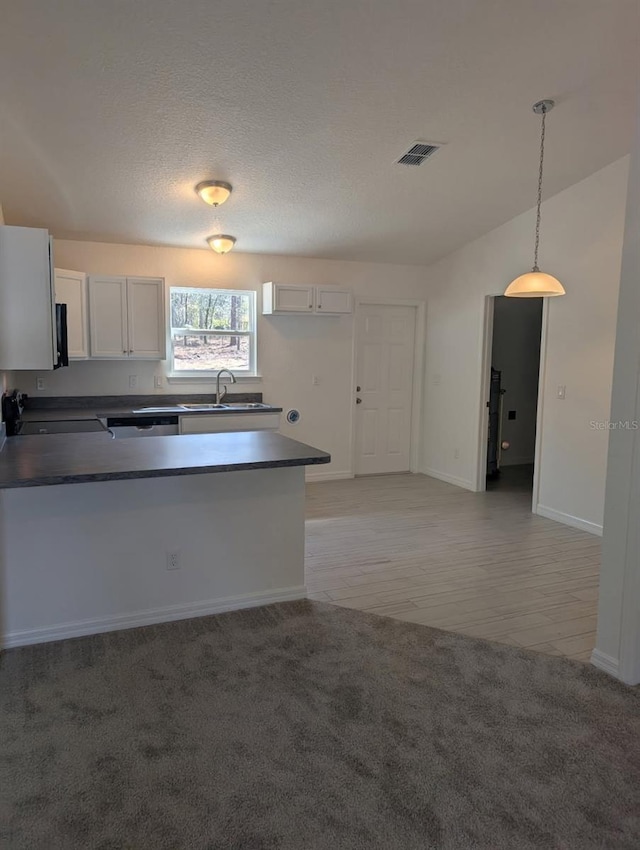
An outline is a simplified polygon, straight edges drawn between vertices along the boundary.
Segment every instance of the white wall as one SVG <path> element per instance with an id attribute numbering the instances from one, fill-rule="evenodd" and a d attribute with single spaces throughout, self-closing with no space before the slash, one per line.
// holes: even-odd
<path id="1" fill-rule="evenodd" d="M 605 421 L 609 414 L 617 306 L 628 169 L 627 156 L 543 203 L 540 267 L 551 271 L 566 285 L 567 297 L 549 300 L 546 371 L 543 380 L 544 403 L 540 473 L 540 511 L 597 532 L 602 525 L 608 432 L 592 429 L 591 421 Z M 478 471 L 482 376 L 481 358 L 486 296 L 502 294 L 508 282 L 531 266 L 535 215 L 532 209 L 428 268 L 429 298 L 427 328 L 424 465 L 427 472 L 474 490 Z M 566 400 L 555 398 L 558 385 L 566 385 Z"/>
<path id="2" fill-rule="evenodd" d="M 596 647 L 592 657 L 595 664 L 631 684 L 640 683 L 640 431 L 632 424 L 640 422 L 640 289 L 639 285 L 640 253 L 640 113 L 636 121 L 636 133 L 629 184 L 622 264 L 612 400 L 610 418 L 612 423 L 629 422 L 631 427 L 612 430 L 610 434 L 606 491 L 606 502 Z"/>
<path id="3" fill-rule="evenodd" d="M 286 408 L 297 407 L 303 415 L 296 426 L 283 424 L 282 433 L 331 452 L 333 462 L 315 477 L 351 472 L 351 449 L 353 317 L 305 316 L 266 317 L 258 316 L 258 368 L 264 378 L 261 383 L 239 385 L 239 391 L 262 391 L 266 401 Z M 200 250 L 55 240 L 55 266 L 97 274 L 162 276 L 169 286 L 217 286 L 261 291 L 261 283 L 270 280 L 285 283 L 334 284 L 351 288 L 356 296 L 425 299 L 425 267 L 403 266 L 232 253 L 221 257 L 207 248 Z M 213 381 L 165 384 L 163 390 L 153 390 L 154 374 L 167 375 L 168 362 L 75 362 L 68 368 L 45 374 L 45 395 L 86 395 L 176 392 L 187 394 L 214 391 Z M 12 373 L 11 383 L 35 396 L 35 372 Z M 130 374 L 138 375 L 138 389 L 130 391 L 128 380 Z M 319 376 L 319 386 L 312 385 L 312 376 Z"/>
<path id="4" fill-rule="evenodd" d="M 502 296 L 494 299 L 493 334 L 491 366 L 501 371 L 501 386 L 504 391 L 503 402 L 501 438 L 510 444 L 510 448 L 502 453 L 501 466 L 533 463 L 534 459 L 542 310 L 542 299 L 515 299 Z M 508 420 L 508 413 L 512 409 L 516 414 L 516 420 Z"/>

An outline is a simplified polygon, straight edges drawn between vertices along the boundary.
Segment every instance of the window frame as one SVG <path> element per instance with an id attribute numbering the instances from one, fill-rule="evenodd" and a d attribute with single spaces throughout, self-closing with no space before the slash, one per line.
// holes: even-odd
<path id="1" fill-rule="evenodd" d="M 192 381 L 199 378 L 206 379 L 216 376 L 221 369 L 217 368 L 197 370 L 176 369 L 174 353 L 174 336 L 245 336 L 249 338 L 249 364 L 247 369 L 231 369 L 237 378 L 259 378 L 257 370 L 257 291 L 249 289 L 232 289 L 213 286 L 192 287 L 175 285 L 168 287 L 168 346 L 170 365 L 169 376 L 171 380 L 184 378 Z M 226 295 L 248 297 L 249 305 L 249 312 L 248 319 L 250 330 L 211 329 L 174 328 L 172 324 L 172 308 L 171 299 L 174 292 L 199 294 L 203 292 L 213 292 Z"/>

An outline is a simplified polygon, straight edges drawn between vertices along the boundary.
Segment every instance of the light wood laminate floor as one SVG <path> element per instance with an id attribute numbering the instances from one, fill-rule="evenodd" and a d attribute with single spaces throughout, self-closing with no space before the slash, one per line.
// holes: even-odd
<path id="1" fill-rule="evenodd" d="M 541 651 L 587 661 L 594 646 L 600 557 L 600 538 L 531 514 L 531 497 L 526 474 L 515 470 L 487 492 L 475 494 L 426 476 L 410 474 L 308 484 L 307 489 L 307 535 L 306 580 L 311 598 Z"/>

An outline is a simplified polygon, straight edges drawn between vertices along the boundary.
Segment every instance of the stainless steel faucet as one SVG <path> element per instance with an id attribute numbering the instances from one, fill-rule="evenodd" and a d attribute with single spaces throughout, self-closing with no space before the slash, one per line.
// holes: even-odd
<path id="1" fill-rule="evenodd" d="M 217 373 L 216 382 L 216 403 L 221 404 L 223 399 L 227 393 L 227 388 L 225 384 L 222 385 L 222 394 L 221 396 L 220 378 L 223 373 L 226 373 L 230 376 L 232 385 L 236 383 L 236 379 L 233 373 L 229 369 L 223 368 Z"/>

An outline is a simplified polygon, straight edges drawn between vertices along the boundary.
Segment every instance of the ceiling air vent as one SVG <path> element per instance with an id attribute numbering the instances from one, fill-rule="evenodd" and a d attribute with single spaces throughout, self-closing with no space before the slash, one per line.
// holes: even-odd
<path id="1" fill-rule="evenodd" d="M 424 142 L 415 142 L 408 151 L 397 160 L 397 164 L 412 166 L 418 166 L 422 164 L 439 149 L 439 145 L 432 144 Z"/>

